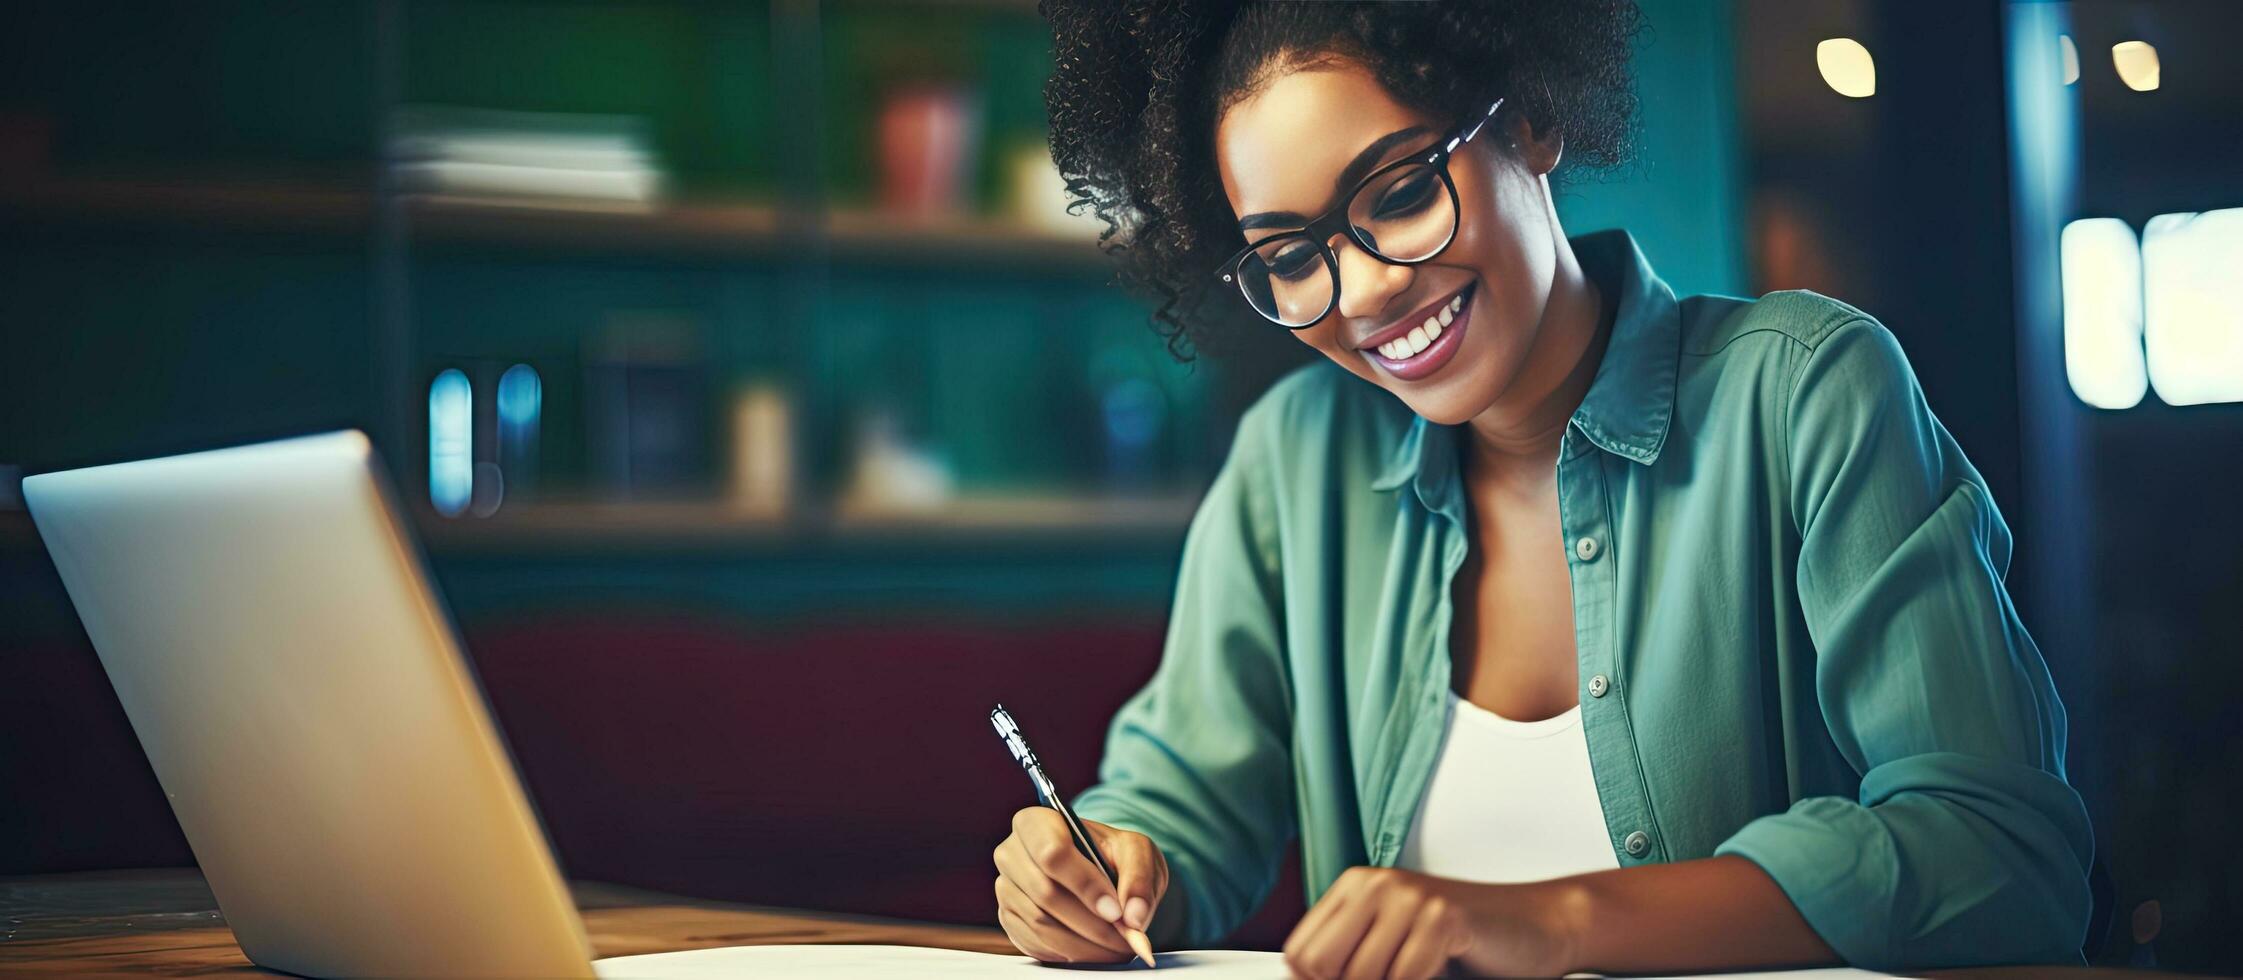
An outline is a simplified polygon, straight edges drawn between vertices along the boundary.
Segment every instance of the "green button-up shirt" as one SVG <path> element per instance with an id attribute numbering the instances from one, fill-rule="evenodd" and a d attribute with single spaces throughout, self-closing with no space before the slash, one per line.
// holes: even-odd
<path id="1" fill-rule="evenodd" d="M 1811 292 L 1677 300 L 1622 231 L 1574 238 L 1581 265 L 1618 308 L 1609 347 L 1563 438 L 1556 471 L 1563 553 L 1570 571 L 1582 719 L 1609 842 L 1621 867 L 1731 853 L 1756 861 L 1849 964 L 1889 968 L 1993 962 L 2079 962 L 2089 905 L 2090 819 L 2064 776 L 2065 714 L 2043 660 L 2004 591 L 2012 539 L 1981 477 L 1931 412 L 1892 333 L 1862 312 Z M 1451 668 L 1452 580 L 1471 546 L 1459 466 L 1461 428 L 1428 423 L 1390 394 L 1325 362 L 1285 378 L 1243 416 L 1231 451 L 1189 529 L 1162 664 L 1112 721 L 1098 782 L 1075 801 L 1083 816 L 1148 834 L 1163 850 L 1173 876 L 1162 914 L 1184 913 L 1188 946 L 1219 943 L 1272 888 L 1284 849 L 1297 835 L 1311 904 L 1347 866 L 1393 864 L 1430 776 L 1445 727 Z"/>

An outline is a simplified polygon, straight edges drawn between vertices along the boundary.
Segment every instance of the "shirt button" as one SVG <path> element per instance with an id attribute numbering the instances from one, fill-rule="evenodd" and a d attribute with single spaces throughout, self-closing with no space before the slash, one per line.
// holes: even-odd
<path id="1" fill-rule="evenodd" d="M 1604 674 L 1593 675 L 1588 684 L 1588 691 L 1592 698 L 1601 698 L 1606 694 L 1609 688 L 1609 680 Z"/>
<path id="2" fill-rule="evenodd" d="M 1594 537 L 1584 536 L 1577 539 L 1575 543 L 1575 553 L 1580 560 L 1585 562 L 1594 560 L 1599 552 L 1599 543 Z"/>
<path id="3" fill-rule="evenodd" d="M 1641 856 L 1648 851 L 1649 843 L 1647 834 L 1641 830 L 1629 833 L 1622 844 L 1626 852 L 1632 856 Z"/>

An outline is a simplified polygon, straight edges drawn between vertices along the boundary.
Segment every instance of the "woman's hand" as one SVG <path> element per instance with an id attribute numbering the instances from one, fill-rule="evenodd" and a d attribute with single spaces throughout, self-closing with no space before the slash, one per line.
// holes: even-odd
<path id="1" fill-rule="evenodd" d="M 1302 918 L 1283 946 L 1286 964 L 1295 977 L 1322 980 L 1377 978 L 1416 980 L 1444 975 L 1453 963 L 1472 976 L 1557 976 L 1571 968 L 1572 941 L 1568 915 L 1575 908 L 1562 890 L 1542 884 L 1475 884 L 1395 869 L 1358 866 L 1348 869 Z"/>
<path id="2" fill-rule="evenodd" d="M 996 847 L 993 857 L 998 873 L 995 885 L 999 922 L 1016 947 L 1036 960 L 1051 962 L 1123 962 L 1133 955 L 1118 929 L 1123 925 L 1146 930 L 1168 885 L 1168 868 L 1158 848 L 1144 835 L 1077 817 L 1119 880 L 1111 883 L 1075 846 L 1064 821 L 1054 809 L 1032 805 L 1015 813 L 1012 833 Z"/>

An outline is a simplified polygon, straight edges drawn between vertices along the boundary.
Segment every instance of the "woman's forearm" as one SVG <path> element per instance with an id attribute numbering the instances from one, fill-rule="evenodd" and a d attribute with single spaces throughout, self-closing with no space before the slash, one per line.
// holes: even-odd
<path id="1" fill-rule="evenodd" d="M 1733 855 L 1722 856 L 1586 874 L 1550 882 L 1571 921 L 1573 969 L 1606 972 L 1697 971 L 1833 964 L 1840 958 L 1809 925 L 1775 881 L 1751 860 Z"/>

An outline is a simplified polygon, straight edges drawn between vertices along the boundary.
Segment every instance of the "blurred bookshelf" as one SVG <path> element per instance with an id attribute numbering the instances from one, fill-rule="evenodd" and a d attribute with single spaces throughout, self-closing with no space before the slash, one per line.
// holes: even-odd
<path id="1" fill-rule="evenodd" d="M 1048 35 L 1032 0 L 616 0 L 357 0 L 328 6 L 242 0 L 219 14 L 163 6 L 103 20 L 42 6 L 1 45 L 43 84 L 0 99 L 0 240 L 16 258 L 19 297 L 12 334 L 23 361 L 52 367 L 11 377 L 30 409 L 0 422 L 0 446 L 33 470 L 232 444 L 317 428 L 367 428 L 437 555 L 730 548 L 750 553 L 925 547 L 962 557 L 985 545 L 1138 556 L 1175 546 L 1251 395 L 1303 353 L 1274 343 L 1269 358 L 1175 363 L 1149 327 L 1147 301 L 1118 289 L 1094 219 L 1061 213 L 1065 195 L 1043 144 Z M 526 423 L 497 405 L 523 376 L 535 398 Z M 99 412 L 72 411 L 82 391 L 105 393 Z M 89 63 L 138 64 L 132 73 L 85 71 Z M 439 442 L 469 447 L 437 462 Z"/>
<path id="2" fill-rule="evenodd" d="M 619 160 L 582 199 L 402 185 L 398 151 L 369 210 L 384 272 L 379 299 L 408 437 L 428 424 L 415 404 L 432 375 L 463 369 L 483 392 L 506 361 L 535 367 L 549 394 L 539 488 L 490 508 L 474 494 L 421 510 L 434 549 L 462 553 L 568 550 L 732 550 L 770 554 L 911 548 L 969 552 L 1002 543 L 1049 549 L 1175 546 L 1212 459 L 1204 409 L 1208 377 L 1160 361 L 1140 303 L 1110 288 L 1111 269 L 1086 221 L 1030 220 L 1060 204 L 1056 176 L 1022 169 L 1024 147 L 1042 159 L 1041 81 L 1048 52 L 1034 3 L 1015 0 L 778 0 L 731 11 L 672 1 L 594 10 L 550 0 L 439 7 L 406 3 L 383 56 L 394 75 L 389 141 L 433 152 L 439 175 L 458 158 Z M 445 151 L 446 105 L 501 112 L 501 146 Z M 606 86 L 517 84 L 555 55 L 605 67 Z M 490 42 L 491 28 L 535 12 L 543 38 Z M 741 502 L 742 465 L 766 469 L 762 499 Z M 435 139 L 396 129 L 435 104 Z M 1023 209 L 1021 188 L 1041 179 L 1045 201 Z M 1123 426 L 1143 445 L 1099 450 Z M 664 192 L 650 200 L 633 180 L 659 175 Z M 470 114 L 470 144 L 490 133 Z M 478 407 L 476 435 L 492 429 Z"/>

